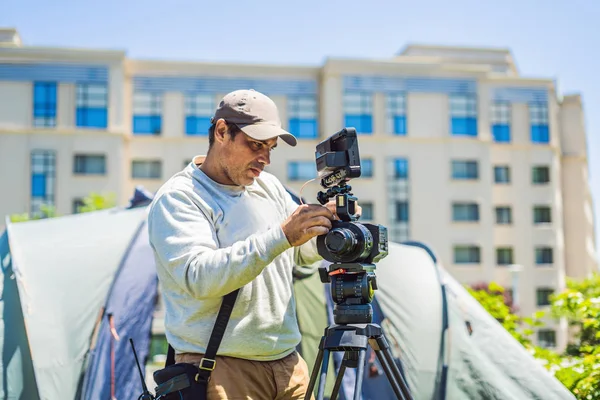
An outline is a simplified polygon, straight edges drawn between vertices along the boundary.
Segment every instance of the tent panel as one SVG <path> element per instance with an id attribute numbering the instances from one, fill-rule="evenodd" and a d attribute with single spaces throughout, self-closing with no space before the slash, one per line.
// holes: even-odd
<path id="1" fill-rule="evenodd" d="M 36 400 L 40 399 L 37 389 L 29 345 L 27 339 L 17 284 L 12 267 L 11 257 L 8 244 L 8 235 L 6 231 L 0 237 L 0 347 L 2 351 L 2 357 L 0 361 L 0 399 L 21 399 Z"/>
<path id="2" fill-rule="evenodd" d="M 416 399 L 432 399 L 439 359 L 442 325 L 442 301 L 440 284 L 435 263 L 426 251 L 417 247 L 395 243 L 389 243 L 389 254 L 377 264 L 376 274 L 379 290 L 374 292 L 385 317 L 382 323 L 395 356 L 400 358 L 406 371 L 408 385 Z"/>
<path id="3" fill-rule="evenodd" d="M 17 272 L 19 290 L 39 391 L 47 398 L 74 398 L 90 344 L 91 335 L 121 259 L 134 233 L 145 216 L 145 208 L 130 210 L 114 209 L 50 219 L 12 224 L 8 226 L 14 268 Z"/>
<path id="4" fill-rule="evenodd" d="M 300 353 L 307 363 L 310 374 L 312 372 L 318 351 L 321 338 L 324 333 L 324 329 L 329 325 L 325 305 L 325 301 L 324 284 L 320 281 L 319 274 L 316 273 L 309 277 L 294 282 L 297 307 L 297 312 L 300 329 L 302 334 L 302 338 L 300 346 Z M 335 372 L 333 362 L 333 358 L 331 356 L 329 366 L 326 387 L 326 393 L 330 393 L 333 388 L 335 380 Z"/>
<path id="5" fill-rule="evenodd" d="M 86 386 L 83 398 L 87 400 L 122 399 L 136 399 L 142 392 L 143 388 L 129 339 L 133 339 L 139 361 L 143 366 L 148 355 L 150 346 L 152 318 L 157 301 L 157 278 L 153 254 L 150 249 L 147 230 L 144 223 L 135 238 L 116 277 L 114 284 L 109 293 L 105 315 L 102 322 L 98 341 L 90 356 L 90 364 L 86 371 Z M 111 334 L 111 315 L 113 324 L 118 340 Z M 114 378 L 114 393 L 111 387 L 111 383 Z"/>
<path id="6" fill-rule="evenodd" d="M 512 337 L 461 285 L 446 274 L 445 280 L 449 299 L 451 334 L 450 342 L 451 354 L 448 387 L 448 398 L 472 398 L 530 400 L 551 400 L 574 399 L 573 395 Z M 473 331 L 470 336 L 466 326 L 466 321 L 470 321 Z"/>

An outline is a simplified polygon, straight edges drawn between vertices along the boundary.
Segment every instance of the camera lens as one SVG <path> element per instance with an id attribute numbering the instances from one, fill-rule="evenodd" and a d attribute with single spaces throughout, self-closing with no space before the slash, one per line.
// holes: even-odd
<path id="1" fill-rule="evenodd" d="M 343 228 L 338 228 L 333 230 L 326 236 L 325 240 L 325 244 L 327 248 L 331 253 L 336 254 L 343 254 L 350 250 L 355 246 L 356 242 L 356 238 L 352 232 L 347 229 Z"/>
<path id="2" fill-rule="evenodd" d="M 350 223 L 340 222 L 329 231 L 322 240 L 322 244 L 325 250 L 328 255 L 327 259 L 334 262 L 360 262 L 371 253 L 373 245 L 373 237 L 367 228 L 357 223 Z"/>

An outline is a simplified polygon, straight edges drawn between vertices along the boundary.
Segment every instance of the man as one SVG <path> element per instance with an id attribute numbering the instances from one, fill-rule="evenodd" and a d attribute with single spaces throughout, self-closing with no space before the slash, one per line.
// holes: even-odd
<path id="1" fill-rule="evenodd" d="M 295 350 L 301 338 L 295 312 L 292 275 L 293 265 L 308 266 L 322 260 L 316 250 L 316 236 L 328 233 L 335 215 L 329 208 L 318 205 L 296 205 L 277 178 L 263 170 L 270 162 L 271 153 L 278 144 L 278 137 L 291 146 L 296 146 L 296 137 L 282 129 L 276 105 L 270 98 L 254 90 L 239 90 L 226 95 L 220 103 L 213 118 L 209 134 L 209 149 L 205 157 L 198 156 L 182 171 L 173 176 L 158 192 L 149 210 L 148 223 L 150 241 L 155 254 L 166 312 L 165 323 L 167 340 L 175 350 L 177 362 L 198 363 L 202 357 L 224 295 L 241 288 L 218 353 L 217 361 L 208 386 L 208 399 L 297 399 L 304 398 L 309 379 L 307 365 Z"/>

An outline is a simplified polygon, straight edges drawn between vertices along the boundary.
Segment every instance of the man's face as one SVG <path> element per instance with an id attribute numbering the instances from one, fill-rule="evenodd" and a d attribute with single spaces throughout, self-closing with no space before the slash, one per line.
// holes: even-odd
<path id="1" fill-rule="evenodd" d="M 220 160 L 223 171 L 232 184 L 243 186 L 247 186 L 253 183 L 255 178 L 259 176 L 265 166 L 270 165 L 270 153 L 277 145 L 277 138 L 262 141 L 256 140 L 250 137 L 243 132 L 238 132 L 235 138 L 231 139 L 231 135 L 227 134 L 222 144 Z"/>

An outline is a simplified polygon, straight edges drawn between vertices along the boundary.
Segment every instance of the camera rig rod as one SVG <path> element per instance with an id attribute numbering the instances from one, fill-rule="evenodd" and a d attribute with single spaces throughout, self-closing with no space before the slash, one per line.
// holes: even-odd
<path id="1" fill-rule="evenodd" d="M 341 195 L 347 194 L 352 195 L 351 191 L 352 189 L 351 185 L 343 184 L 345 185 L 336 186 L 328 188 L 326 192 L 320 191 L 317 195 L 317 199 L 320 203 L 320 204 L 324 205 L 332 198 L 336 196 Z"/>

